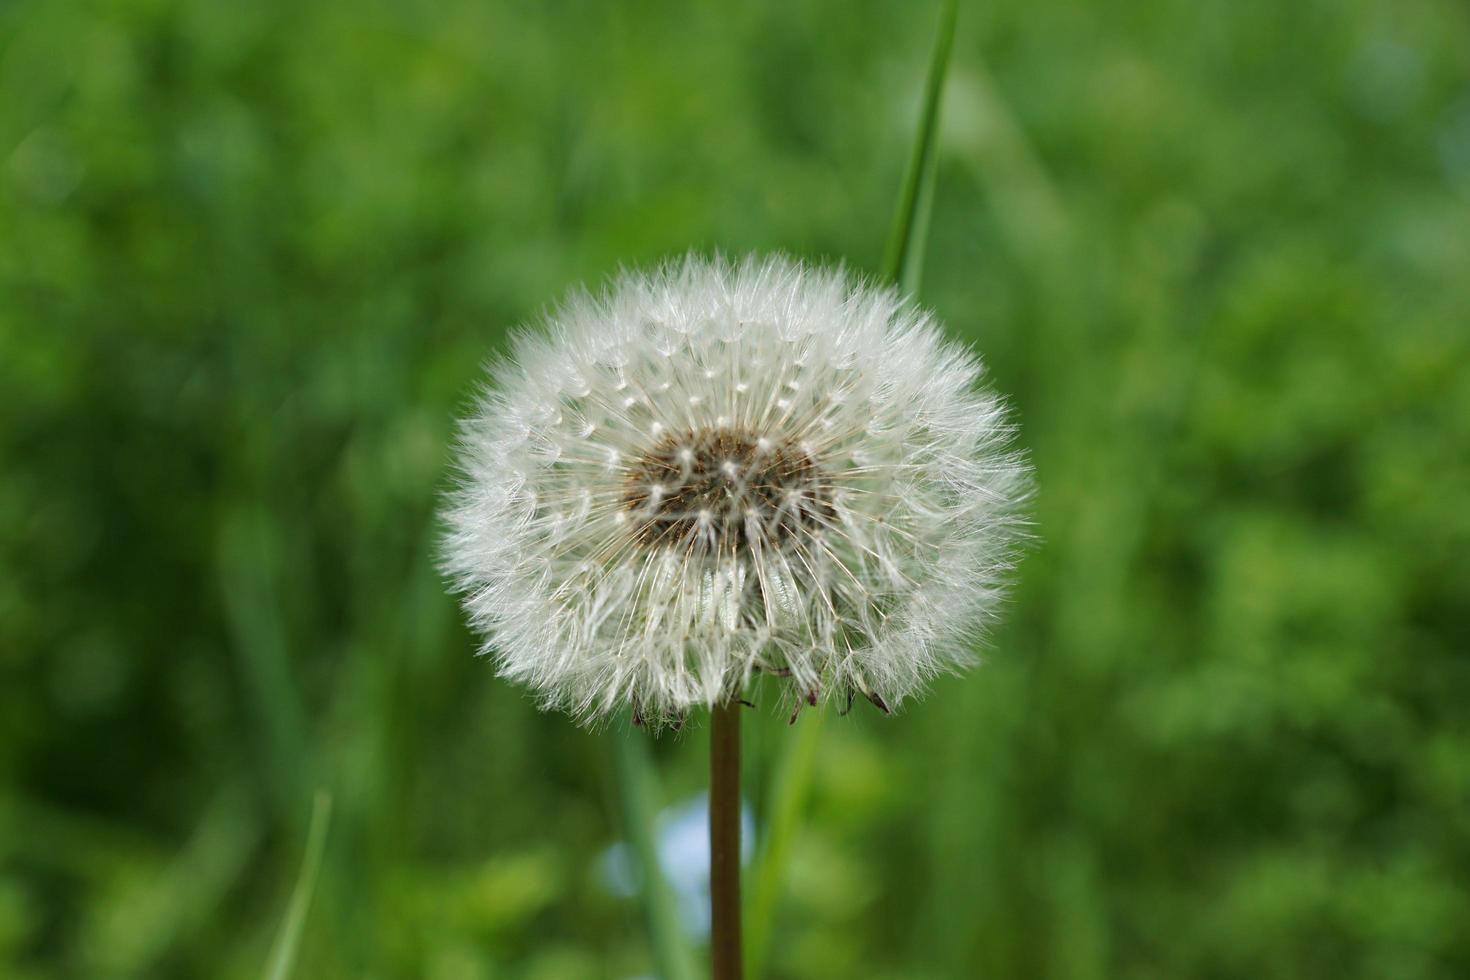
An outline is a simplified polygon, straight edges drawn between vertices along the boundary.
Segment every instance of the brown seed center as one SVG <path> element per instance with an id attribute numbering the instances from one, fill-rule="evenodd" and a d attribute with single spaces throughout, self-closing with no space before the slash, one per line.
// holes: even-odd
<path id="1" fill-rule="evenodd" d="M 638 459 L 627 474 L 624 502 L 637 538 L 646 545 L 709 553 L 717 550 L 739 552 L 756 547 L 780 547 L 819 527 L 831 517 L 830 497 L 818 466 L 809 453 L 789 441 L 764 439 L 742 428 L 724 427 L 669 433 Z"/>

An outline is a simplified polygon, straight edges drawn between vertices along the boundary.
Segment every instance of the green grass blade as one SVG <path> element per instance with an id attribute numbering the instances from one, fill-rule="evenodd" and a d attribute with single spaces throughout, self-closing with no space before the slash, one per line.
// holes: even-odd
<path id="1" fill-rule="evenodd" d="M 929 67 L 919 125 L 906 170 L 900 198 L 890 233 L 881 270 L 882 278 L 899 286 L 901 290 L 912 295 L 918 290 L 933 198 L 941 101 L 952 49 L 957 15 L 957 0 L 944 0 Z"/>
<path id="2" fill-rule="evenodd" d="M 750 881 L 750 891 L 746 911 L 746 944 L 747 976 L 761 977 L 769 948 L 775 911 L 784 881 L 784 871 L 802 814 L 826 711 L 808 711 L 802 713 L 799 723 L 785 742 L 783 755 L 772 786 L 769 813 Z"/>
<path id="3" fill-rule="evenodd" d="M 283 826 L 298 830 L 299 803 L 311 789 L 311 757 L 304 710 L 292 668 L 291 648 L 283 608 L 284 586 L 281 575 L 283 564 L 281 529 L 262 509 L 241 506 L 232 510 L 222 525 L 218 550 L 219 579 L 232 648 L 238 660 L 256 724 L 250 728 L 262 741 L 262 762 L 275 811 Z"/>
<path id="4" fill-rule="evenodd" d="M 749 977 L 762 976 L 788 857 L 804 807 L 825 712 L 807 712 L 796 732 L 787 741 L 773 788 L 770 812 L 756 862 L 746 909 L 746 970 Z M 957 0 L 944 0 L 926 79 L 923 105 L 880 275 L 909 295 L 918 293 L 934 192 L 941 99 L 952 51 L 957 13 Z"/>
<path id="5" fill-rule="evenodd" d="M 649 938 L 659 976 L 664 980 L 694 980 L 698 975 L 679 917 L 672 892 L 658 860 L 654 828 L 657 806 L 656 779 L 643 732 L 619 731 L 611 737 L 618 794 L 623 814 L 624 832 L 636 863 Z"/>
<path id="6" fill-rule="evenodd" d="M 294 966 L 301 936 L 321 866 L 330 819 L 332 798 L 327 792 L 320 790 L 315 795 L 303 860 L 287 911 L 273 946 L 265 976 L 269 980 L 287 980 Z"/>

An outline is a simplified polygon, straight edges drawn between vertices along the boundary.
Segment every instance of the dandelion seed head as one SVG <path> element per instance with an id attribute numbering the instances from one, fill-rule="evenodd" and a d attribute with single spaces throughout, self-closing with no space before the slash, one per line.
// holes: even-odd
<path id="1" fill-rule="evenodd" d="M 972 353 L 944 339 L 931 316 L 889 290 L 867 286 L 841 270 L 812 269 L 779 257 L 731 262 L 690 257 L 647 273 L 623 273 L 601 295 L 574 294 L 537 330 L 519 336 L 462 432 L 459 483 L 447 504 L 444 565 L 501 673 L 533 689 L 545 704 L 591 720 L 628 706 L 654 726 L 739 694 L 757 670 L 788 678 L 796 698 L 865 696 L 886 708 L 899 706 L 937 674 L 970 662 L 974 641 L 994 616 L 1015 549 L 1029 469 L 1011 449 L 1008 413 L 998 394 L 979 386 L 981 366 Z"/>

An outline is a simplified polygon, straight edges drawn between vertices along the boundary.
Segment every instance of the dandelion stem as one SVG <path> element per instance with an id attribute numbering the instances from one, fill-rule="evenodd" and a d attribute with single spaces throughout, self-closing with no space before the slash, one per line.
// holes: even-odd
<path id="1" fill-rule="evenodd" d="M 711 712 L 709 817 L 711 890 L 711 934 L 710 947 L 712 980 L 740 980 L 742 975 L 741 952 L 740 849 L 740 703 L 733 699 L 715 707 Z"/>

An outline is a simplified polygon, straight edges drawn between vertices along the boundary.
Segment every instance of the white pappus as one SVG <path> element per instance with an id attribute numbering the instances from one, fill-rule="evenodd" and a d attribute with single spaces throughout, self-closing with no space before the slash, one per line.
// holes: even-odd
<path id="1" fill-rule="evenodd" d="M 624 707 L 654 726 L 682 718 L 687 709 L 739 697 L 755 671 L 788 677 L 796 702 L 863 695 L 887 712 L 936 675 L 971 661 L 973 640 L 992 620 L 1015 549 L 1030 469 L 1008 446 L 1012 431 L 1001 397 L 977 385 L 982 369 L 975 355 L 943 338 L 933 318 L 889 289 L 867 285 L 843 271 L 811 268 L 780 256 L 729 261 L 688 257 L 648 273 L 624 272 L 601 294 L 575 293 L 537 330 L 519 335 L 463 429 L 459 452 L 460 481 L 447 502 L 444 565 L 501 673 L 535 691 L 546 705 L 592 720 Z"/>

